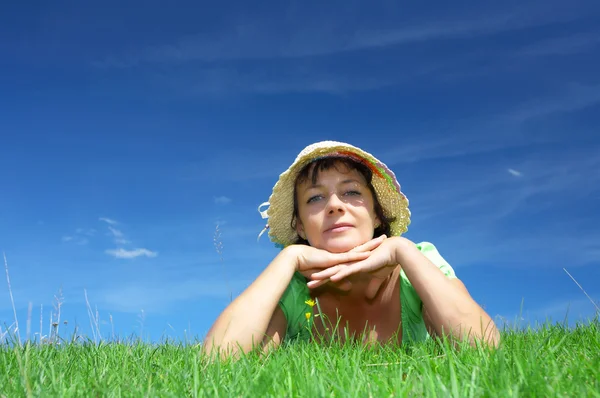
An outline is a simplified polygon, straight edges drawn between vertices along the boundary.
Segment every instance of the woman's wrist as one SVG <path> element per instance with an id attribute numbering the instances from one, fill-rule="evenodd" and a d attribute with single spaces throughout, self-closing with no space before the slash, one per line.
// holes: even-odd
<path id="1" fill-rule="evenodd" d="M 297 245 L 293 244 L 295 245 L 290 245 L 284 248 L 280 254 L 283 258 L 283 265 L 292 267 L 294 272 L 298 271 L 299 265 L 299 258 L 301 251 L 301 245 Z"/>
<path id="2" fill-rule="evenodd" d="M 394 263 L 402 265 L 405 256 L 414 244 L 413 242 L 403 237 L 395 237 L 387 238 L 394 240 Z"/>

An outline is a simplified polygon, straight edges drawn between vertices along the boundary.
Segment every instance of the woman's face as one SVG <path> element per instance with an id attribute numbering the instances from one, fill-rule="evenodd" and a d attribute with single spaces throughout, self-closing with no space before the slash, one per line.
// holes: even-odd
<path id="1" fill-rule="evenodd" d="M 314 186 L 310 178 L 300 184 L 296 187 L 298 207 L 298 214 L 296 228 L 299 236 L 308 241 L 311 246 L 333 252 L 345 252 L 373 238 L 374 229 L 380 224 L 374 210 L 374 199 L 362 174 L 356 170 L 350 169 L 342 163 L 336 163 L 333 167 L 319 172 L 317 181 Z"/>

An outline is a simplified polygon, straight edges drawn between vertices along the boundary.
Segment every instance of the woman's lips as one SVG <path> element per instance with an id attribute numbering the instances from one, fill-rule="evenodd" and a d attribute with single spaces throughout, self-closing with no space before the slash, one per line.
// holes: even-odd
<path id="1" fill-rule="evenodd" d="M 338 233 L 343 232 L 352 228 L 352 226 L 348 225 L 339 225 L 341 226 L 336 226 L 329 229 L 324 232 L 333 233 Z"/>

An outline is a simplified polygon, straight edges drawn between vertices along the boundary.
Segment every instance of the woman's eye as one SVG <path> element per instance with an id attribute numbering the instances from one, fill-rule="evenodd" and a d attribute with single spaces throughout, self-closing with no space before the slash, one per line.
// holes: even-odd
<path id="1" fill-rule="evenodd" d="M 311 197 L 310 197 L 307 202 L 308 203 L 314 202 L 321 198 L 321 195 L 316 195 Z"/>
<path id="2" fill-rule="evenodd" d="M 346 191 L 346 195 L 353 195 L 351 196 L 357 195 L 361 195 L 360 191 L 352 190 L 347 192 Z"/>

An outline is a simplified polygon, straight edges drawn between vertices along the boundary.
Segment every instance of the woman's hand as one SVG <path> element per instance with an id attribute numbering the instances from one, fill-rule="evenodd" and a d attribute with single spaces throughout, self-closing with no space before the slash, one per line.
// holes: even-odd
<path id="1" fill-rule="evenodd" d="M 382 235 L 354 248 L 346 253 L 366 253 L 367 255 L 376 248 L 386 239 L 386 235 Z M 302 275 L 309 279 L 313 279 L 312 275 L 323 271 L 323 267 L 319 268 L 316 267 L 303 270 L 298 270 Z M 350 290 L 352 286 L 351 282 L 347 281 L 339 281 L 332 284 L 341 290 Z M 309 288 L 315 288 L 330 282 L 329 278 L 325 278 L 313 282 L 309 282 Z M 348 266 L 367 257 L 369 256 L 360 257 L 360 260 L 354 260 L 350 263 L 344 264 L 332 264 L 326 269 L 332 269 L 329 267 L 344 266 Z"/>
<path id="2" fill-rule="evenodd" d="M 330 281 L 334 283 L 338 283 L 350 275 L 361 273 L 369 273 L 372 277 L 372 279 L 367 287 L 365 294 L 367 298 L 371 299 L 375 297 L 381 286 L 398 265 L 397 256 L 396 254 L 398 250 L 403 238 L 398 237 L 386 238 L 375 248 L 371 251 L 369 256 L 363 260 L 357 261 L 352 264 L 339 264 L 328 268 L 324 270 L 311 275 L 312 282 L 308 282 L 308 287 L 312 289 L 322 285 L 326 281 Z"/>
<path id="3" fill-rule="evenodd" d="M 296 259 L 295 266 L 295 270 L 308 277 L 312 273 L 338 265 L 349 265 L 361 260 L 366 259 L 371 252 L 365 251 L 360 252 L 356 251 L 351 251 L 343 253 L 333 253 L 320 249 L 305 245 L 295 245 L 289 247 L 288 250 L 294 250 L 294 254 Z"/>

